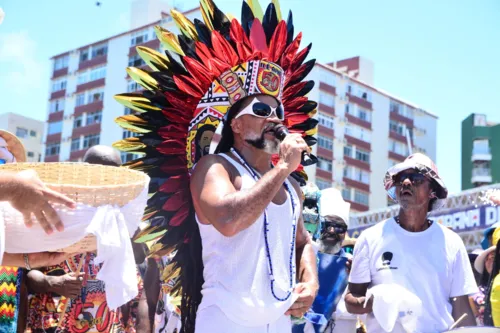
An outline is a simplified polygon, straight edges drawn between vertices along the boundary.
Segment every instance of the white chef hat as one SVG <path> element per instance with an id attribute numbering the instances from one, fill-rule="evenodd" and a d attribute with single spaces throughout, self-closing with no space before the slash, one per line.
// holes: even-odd
<path id="1" fill-rule="evenodd" d="M 343 219 L 347 226 L 349 226 L 349 221 L 350 203 L 344 201 L 342 197 L 341 193 L 338 189 L 332 188 L 328 188 L 321 191 L 320 204 L 320 213 L 322 217 L 331 216 L 337 216 Z"/>

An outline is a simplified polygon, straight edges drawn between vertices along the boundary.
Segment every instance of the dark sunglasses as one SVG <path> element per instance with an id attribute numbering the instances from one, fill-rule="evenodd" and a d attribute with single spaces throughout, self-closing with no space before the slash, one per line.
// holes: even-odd
<path id="1" fill-rule="evenodd" d="M 321 233 L 323 233 L 329 231 L 330 228 L 333 228 L 335 234 L 341 234 L 346 232 L 347 230 L 347 229 L 344 225 L 340 225 L 336 223 L 329 222 L 325 222 L 322 224 L 322 228 Z"/>
<path id="2" fill-rule="evenodd" d="M 269 118 L 274 113 L 279 120 L 283 121 L 285 117 L 284 116 L 284 109 L 280 103 L 276 108 L 273 108 L 267 104 L 262 102 L 256 102 L 251 104 L 238 113 L 238 115 L 234 118 L 237 119 L 243 115 L 248 114 L 256 116 L 262 118 Z"/>
<path id="3" fill-rule="evenodd" d="M 410 173 L 408 174 L 400 174 L 396 175 L 393 177 L 394 183 L 396 186 L 401 186 L 406 179 L 410 180 L 411 183 L 416 186 L 423 184 L 424 182 L 428 180 L 428 178 L 424 175 L 420 173 Z"/>

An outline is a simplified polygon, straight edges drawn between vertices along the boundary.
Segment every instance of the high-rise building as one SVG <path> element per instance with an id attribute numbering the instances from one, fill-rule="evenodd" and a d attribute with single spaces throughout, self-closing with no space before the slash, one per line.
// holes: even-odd
<path id="1" fill-rule="evenodd" d="M 424 152 L 434 160 L 436 159 L 436 116 L 412 104 L 374 87 L 373 82 L 373 64 L 364 58 L 357 57 L 326 64 L 317 64 L 308 77 L 316 82 L 315 88 L 310 92 L 310 98 L 319 102 L 317 117 L 319 121 L 318 144 L 314 150 L 319 159 L 319 165 L 307 168 L 311 181 L 316 182 L 321 188 L 335 186 L 341 189 L 345 199 L 351 202 L 353 211 L 363 211 L 386 207 L 389 203 L 382 185 L 384 174 L 387 168 L 407 157 L 411 146 L 413 152 Z M 127 66 L 141 67 L 146 65 L 137 54 L 136 46 L 141 45 L 160 50 L 161 46 L 154 33 L 154 26 L 159 24 L 175 33 L 179 31 L 168 14 L 162 13 L 162 19 L 95 43 L 53 57 L 53 75 L 51 81 L 52 91 L 50 97 L 45 161 L 76 161 L 81 159 L 88 148 L 96 144 L 110 145 L 115 141 L 134 135 L 129 131 L 124 131 L 114 124 L 114 118 L 131 112 L 112 99 L 114 94 L 141 90 L 139 86 L 127 76 L 125 70 Z M 189 20 L 201 19 L 201 12 L 197 8 L 184 13 Z M 123 154 L 124 161 L 135 157 L 131 154 Z"/>
<path id="2" fill-rule="evenodd" d="M 14 113 L 4 113 L 0 115 L 0 129 L 10 132 L 18 137 L 25 147 L 28 162 L 38 162 L 42 160 L 42 155 L 45 123 L 41 121 Z"/>
<path id="3" fill-rule="evenodd" d="M 462 121 L 462 190 L 500 182 L 500 124 L 489 123 L 485 114 L 472 114 Z"/>

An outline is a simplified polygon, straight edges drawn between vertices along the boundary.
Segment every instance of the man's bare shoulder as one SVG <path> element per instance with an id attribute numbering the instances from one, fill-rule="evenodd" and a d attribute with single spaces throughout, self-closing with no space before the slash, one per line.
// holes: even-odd
<path id="1" fill-rule="evenodd" d="M 196 165 L 192 174 L 193 177 L 204 177 L 210 172 L 220 172 L 225 171 L 229 174 L 233 174 L 232 173 L 234 167 L 228 162 L 226 158 L 216 154 L 209 154 L 211 155 L 206 155 L 201 158 Z"/>

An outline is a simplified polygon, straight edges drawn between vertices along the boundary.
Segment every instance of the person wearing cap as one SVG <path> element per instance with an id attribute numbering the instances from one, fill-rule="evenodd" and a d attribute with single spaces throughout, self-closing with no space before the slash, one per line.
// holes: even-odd
<path id="1" fill-rule="evenodd" d="M 484 316 L 486 299 L 487 291 L 489 286 L 491 275 L 493 268 L 493 264 L 495 260 L 495 252 L 496 246 L 492 246 L 486 250 L 479 253 L 474 262 L 474 268 L 479 274 L 479 281 L 477 282 L 479 290 L 478 292 L 470 297 L 471 306 L 479 326 L 484 326 Z M 497 239 L 500 235 L 500 233 L 496 233 Z"/>
<path id="2" fill-rule="evenodd" d="M 394 284 L 399 285 L 418 297 L 422 304 L 422 315 L 417 318 L 417 332 L 441 332 L 446 330 L 463 315 L 467 315 L 457 326 L 477 326 L 468 297 L 478 291 L 464 244 L 459 235 L 438 223 L 434 223 L 428 218 L 428 214 L 439 206 L 440 200 L 447 197 L 448 191 L 434 163 L 425 155 L 416 153 L 410 156 L 403 162 L 389 169 L 383 181 L 389 196 L 400 204 L 400 210 L 397 217 L 385 220 L 363 231 L 357 241 L 349 281 L 349 288 L 345 298 L 347 310 L 355 314 L 367 314 L 367 328 L 370 333 L 384 332 L 373 313 L 373 297 L 365 302 L 368 288 L 380 285 Z M 392 332 L 405 332 L 401 321 L 397 320 Z M 399 313 L 400 318 L 412 314 Z"/>
<path id="3" fill-rule="evenodd" d="M 328 332 L 334 328 L 339 332 L 356 332 L 356 316 L 352 316 L 351 320 L 345 320 L 344 316 L 337 323 L 335 313 L 338 304 L 347 286 L 347 278 L 346 263 L 348 258 L 352 258 L 352 255 L 346 252 L 343 245 L 348 227 L 350 204 L 344 201 L 339 190 L 331 188 L 321 190 L 319 208 L 321 219 L 319 231 L 319 237 L 316 242 L 319 250 L 317 254 L 318 262 L 319 292 L 310 310 L 305 316 L 307 321 L 303 324 L 295 326 L 293 332 Z M 347 245 L 352 245 L 352 240 L 349 241 Z"/>

